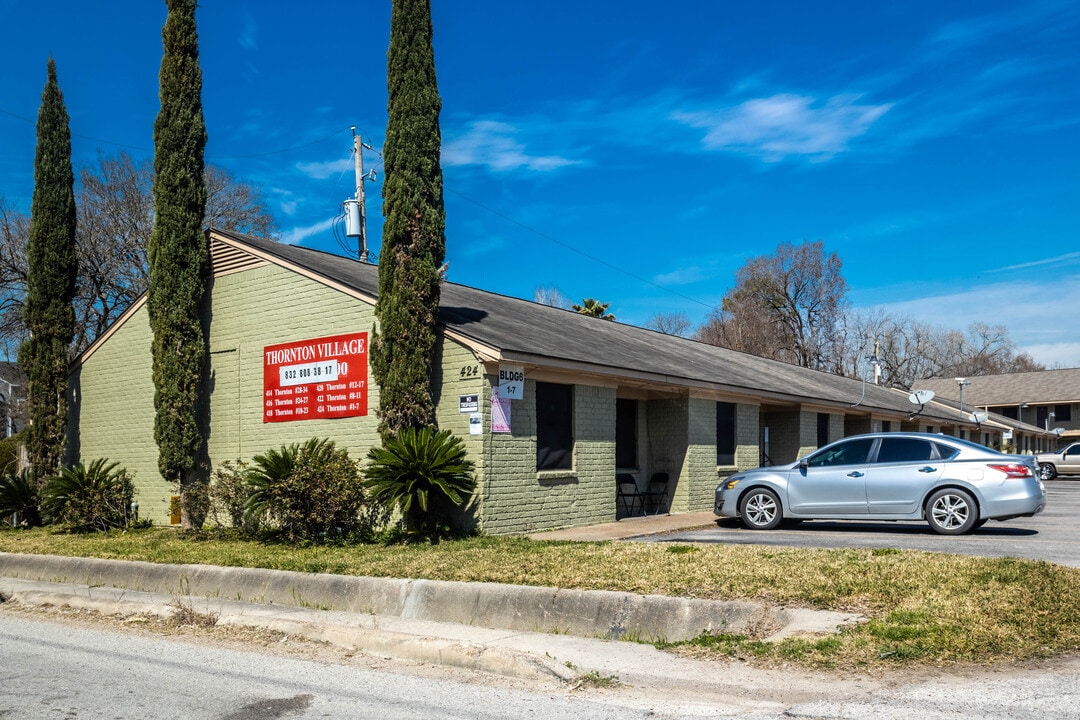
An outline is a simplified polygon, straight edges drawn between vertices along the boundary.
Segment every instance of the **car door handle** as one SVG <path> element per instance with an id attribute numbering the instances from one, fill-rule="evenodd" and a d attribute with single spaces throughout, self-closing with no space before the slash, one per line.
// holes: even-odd
<path id="1" fill-rule="evenodd" d="M 864 473 L 858 471 L 854 471 L 846 475 L 849 477 L 857 478 L 865 476 L 864 475 Z"/>
<path id="2" fill-rule="evenodd" d="M 925 466 L 921 468 L 920 467 L 918 471 L 922 473 L 929 473 L 936 472 L 937 468 L 929 466 Z"/>

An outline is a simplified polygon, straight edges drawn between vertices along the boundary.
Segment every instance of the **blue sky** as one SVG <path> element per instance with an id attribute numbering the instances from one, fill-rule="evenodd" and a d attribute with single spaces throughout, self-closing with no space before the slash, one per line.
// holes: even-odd
<path id="1" fill-rule="evenodd" d="M 435 53 L 440 87 L 450 280 L 530 300 L 538 286 L 555 287 L 574 302 L 590 296 L 608 302 L 619 320 L 641 325 L 658 312 L 684 312 L 696 325 L 718 303 L 747 259 L 774 251 L 779 243 L 821 240 L 841 257 L 851 302 L 959 329 L 975 321 L 1005 324 L 1017 345 L 1048 366 L 1080 367 L 1080 81 L 1080 3 L 1052 0 L 877 3 L 677 0 L 662 4 L 623 0 L 519 2 L 434 0 Z M 389 31 L 389 2 L 206 2 L 198 11 L 209 161 L 263 187 L 286 241 L 340 253 L 331 225 L 353 188 L 351 125 L 373 146 L 364 163 L 378 172 L 386 119 L 385 57 Z M 151 155 L 165 5 L 149 0 L 91 3 L 0 0 L 0 195 L 28 211 L 33 185 L 34 125 L 49 54 L 54 55 L 72 126 L 76 164 L 123 149 L 138 157 Z M 378 251 L 382 182 L 367 184 L 370 243 Z"/>

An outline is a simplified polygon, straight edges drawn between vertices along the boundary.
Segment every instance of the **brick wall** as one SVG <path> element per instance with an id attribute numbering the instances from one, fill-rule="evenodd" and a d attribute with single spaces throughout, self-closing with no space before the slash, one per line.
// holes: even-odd
<path id="1" fill-rule="evenodd" d="M 227 460 L 248 460 L 265 450 L 324 436 L 347 448 L 354 459 L 362 459 L 371 445 L 378 442 L 376 411 L 379 393 L 370 376 L 367 417 L 263 423 L 263 349 L 266 345 L 354 332 L 371 331 L 374 320 L 373 307 L 292 272 L 270 265 L 214 279 L 209 312 L 210 341 L 209 420 L 207 451 L 211 470 Z M 153 438 L 154 415 L 149 322 L 145 306 L 131 317 L 77 369 L 73 377 L 75 428 L 69 451 L 73 459 L 86 461 L 105 456 L 134 472 L 141 515 L 167 525 L 169 514 L 168 499 L 178 488 L 162 479 L 157 470 L 157 448 Z"/>
<path id="2" fill-rule="evenodd" d="M 536 424 L 535 381 L 526 379 L 523 399 L 510 402 L 510 434 L 490 433 L 490 418 L 485 416 L 485 469 L 482 492 L 484 512 L 481 529 L 490 534 L 522 533 L 546 529 L 607 522 L 615 519 L 615 389 L 575 384 L 573 394 L 574 449 L 572 467 L 568 470 L 536 471 Z M 484 391 L 486 407 L 490 408 L 491 385 L 498 378 L 488 375 Z"/>
<path id="3" fill-rule="evenodd" d="M 736 427 L 737 439 L 735 462 L 738 469 L 752 469 L 761 465 L 761 418 L 759 406 L 739 403 L 736 409 Z"/>
<path id="4" fill-rule="evenodd" d="M 717 481 L 716 446 L 716 401 L 709 399 L 690 398 L 688 404 L 688 431 L 686 456 L 675 492 L 671 497 L 671 512 L 691 512 L 711 509 Z"/>
<path id="5" fill-rule="evenodd" d="M 140 517 L 152 517 L 158 523 L 167 521 L 170 497 L 176 488 L 162 479 L 158 471 L 158 452 L 153 433 L 155 417 L 150 349 L 152 337 L 145 305 L 108 341 L 99 348 L 85 365 L 76 368 L 69 378 L 68 391 L 69 407 L 67 461 L 89 463 L 98 458 L 105 458 L 118 463 L 132 474 L 137 489 L 136 500 L 140 506 Z"/>

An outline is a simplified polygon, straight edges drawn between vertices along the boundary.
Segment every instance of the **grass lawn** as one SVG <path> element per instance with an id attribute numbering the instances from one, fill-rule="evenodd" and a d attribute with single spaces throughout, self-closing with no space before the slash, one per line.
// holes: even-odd
<path id="1" fill-rule="evenodd" d="M 59 535 L 46 529 L 0 531 L 0 552 L 35 553 L 172 563 L 195 563 L 358 575 L 504 583 L 618 591 L 711 599 L 755 599 L 782 605 L 862 612 L 871 620 L 829 638 L 789 639 L 773 643 L 746 636 L 707 636 L 672 648 L 699 656 L 745 657 L 771 661 L 792 661 L 814 667 L 851 667 L 902 663 L 934 664 L 983 663 L 1043 657 L 1080 650 L 1080 569 L 1021 559 L 989 559 L 899 550 L 810 550 L 747 546 L 677 545 L 613 542 L 593 543 L 541 542 L 520 538 L 477 538 L 434 545 L 320 547 L 297 547 L 158 528 L 111 535 Z"/>

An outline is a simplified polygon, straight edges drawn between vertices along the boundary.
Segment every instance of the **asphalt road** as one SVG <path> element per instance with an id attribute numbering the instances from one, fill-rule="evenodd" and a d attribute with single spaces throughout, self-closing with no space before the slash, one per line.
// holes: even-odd
<path id="1" fill-rule="evenodd" d="M 963 536 L 940 536 L 922 522 L 807 521 L 794 528 L 752 532 L 733 520 L 720 520 L 715 528 L 671 533 L 638 538 L 645 542 L 684 542 L 764 545 L 809 548 L 893 548 L 955 553 L 989 557 L 1018 557 L 1047 561 L 1080 568 L 1080 476 L 1070 476 L 1045 482 L 1048 495 L 1046 509 L 1040 515 L 1001 522 L 991 521 L 971 534 Z"/>
<path id="2" fill-rule="evenodd" d="M 188 720 L 271 720 L 277 718 L 372 718 L 381 720 L 449 718 L 501 720 L 508 718 L 575 720 L 579 718 L 643 719 L 656 716 L 650 707 L 628 707 L 567 694 L 489 687 L 438 678 L 417 677 L 354 666 L 276 656 L 257 652 L 189 644 L 176 640 L 70 626 L 0 615 L 0 718 L 110 718 L 116 720 L 155 718 L 184 718 Z M 674 713 L 667 717 L 679 718 L 688 716 Z"/>

